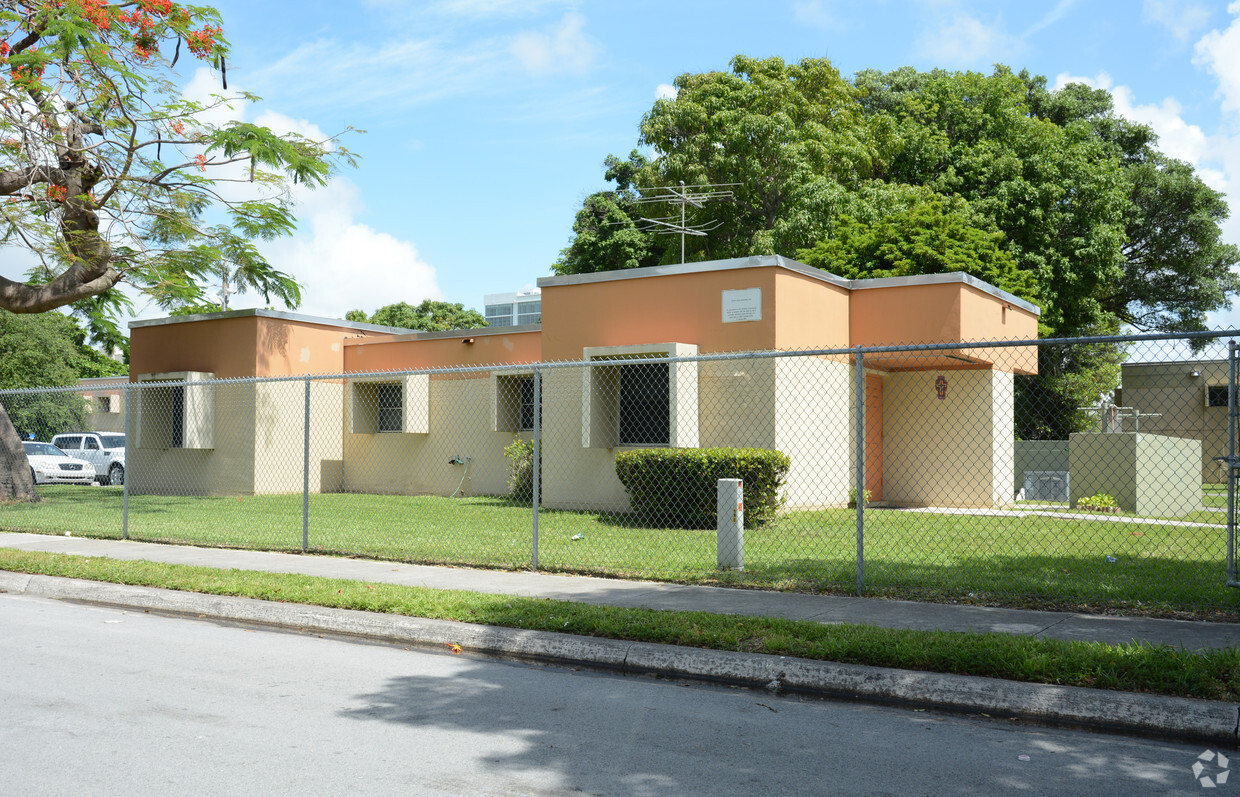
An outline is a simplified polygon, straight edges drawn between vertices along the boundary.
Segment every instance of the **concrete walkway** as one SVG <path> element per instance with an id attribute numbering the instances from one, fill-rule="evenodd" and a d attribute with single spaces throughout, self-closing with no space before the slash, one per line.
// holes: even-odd
<path id="1" fill-rule="evenodd" d="M 0 590 L 153 608 L 228 619 L 352 633 L 433 644 L 449 639 L 481 639 L 475 650 L 631 670 L 644 649 L 651 664 L 638 670 L 855 697 L 868 695 L 881 701 L 988 712 L 1131 731 L 1235 742 L 1240 707 L 1220 703 L 922 673 L 681 648 L 581 638 L 333 610 L 107 585 L 91 585 L 66 579 L 1 574 Z M 120 559 L 285 573 L 651 609 L 683 610 L 913 629 L 993 632 L 1114 643 L 1138 642 L 1200 650 L 1240 645 L 1240 624 L 1103 616 L 666 584 L 546 574 L 420 566 L 392 562 L 0 532 L 0 547 Z"/>

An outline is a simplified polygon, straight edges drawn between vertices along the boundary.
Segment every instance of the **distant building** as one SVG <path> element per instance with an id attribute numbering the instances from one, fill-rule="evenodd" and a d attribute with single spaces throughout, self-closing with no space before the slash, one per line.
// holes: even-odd
<path id="1" fill-rule="evenodd" d="M 1122 365 L 1121 388 L 1117 393 L 1116 403 L 1132 409 L 1138 414 L 1139 428 L 1127 418 L 1124 430 L 1198 440 L 1202 441 L 1202 479 L 1207 482 L 1223 482 L 1226 476 L 1225 466 L 1213 458 L 1227 456 L 1228 402 L 1229 364 L 1226 359 L 1141 363 L 1126 363 Z"/>
<path id="2" fill-rule="evenodd" d="M 541 323 L 541 288 L 534 288 L 529 290 L 507 293 L 488 294 L 484 296 L 485 314 L 490 327 L 499 327 L 517 326 Z"/>

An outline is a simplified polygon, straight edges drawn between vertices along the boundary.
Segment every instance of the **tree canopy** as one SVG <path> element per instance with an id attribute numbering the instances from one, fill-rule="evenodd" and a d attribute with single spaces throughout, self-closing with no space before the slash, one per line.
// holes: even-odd
<path id="1" fill-rule="evenodd" d="M 0 309 L 0 389 L 41 388 L 73 385 L 81 378 L 124 375 L 128 371 L 124 364 L 105 356 L 86 343 L 86 332 L 71 318 L 58 312 L 20 316 Z M 45 392 L 24 394 L 2 400 L 10 420 L 20 435 L 45 440 L 58 433 L 85 428 L 89 420 L 82 396 L 75 392 Z"/>
<path id="2" fill-rule="evenodd" d="M 346 315 L 346 320 L 414 330 L 431 331 L 446 331 L 487 327 L 487 319 L 476 310 L 466 309 L 461 303 L 450 303 L 428 299 L 415 306 L 402 302 L 381 307 L 371 316 L 360 310 L 351 310 Z"/>
<path id="3" fill-rule="evenodd" d="M 117 286 L 123 282 L 166 308 L 207 304 L 206 286 L 219 279 L 225 289 L 251 289 L 295 307 L 301 298 L 295 280 L 267 263 L 252 242 L 290 234 L 296 227 L 288 188 L 293 184 L 323 186 L 336 163 L 352 163 L 352 154 L 334 138 L 314 140 L 240 121 L 214 124 L 209 113 L 229 103 L 258 100 L 252 95 L 227 92 L 225 74 L 228 45 L 216 10 L 164 0 L 0 0 L 0 245 L 25 252 L 31 265 L 24 281 L 0 277 L 0 309 L 17 314 L 37 314 L 68 305 L 86 317 L 92 338 L 110 347 L 124 340 L 115 320 L 130 301 Z M 35 497 L 22 449 L 4 407 L 0 407 L 0 499 Z M 212 65 L 220 73 L 222 93 L 204 101 L 184 97 L 173 69 L 182 56 Z M 41 379 L 44 385 L 57 378 L 50 370 Z"/>
<path id="4" fill-rule="evenodd" d="M 680 241 L 648 230 L 638 200 L 663 186 L 714 184 L 734 194 L 687 210 L 687 222 L 711 229 L 686 241 L 687 261 L 762 254 L 789 254 L 844 277 L 859 278 L 964 271 L 1039 305 L 1042 337 L 1114 334 L 1127 326 L 1142 331 L 1204 330 L 1208 313 L 1228 307 L 1240 284 L 1232 269 L 1240 260 L 1240 250 L 1221 240 L 1220 224 L 1229 213 L 1222 195 L 1205 184 L 1191 166 L 1160 153 L 1154 131 L 1117 115 L 1109 92 L 1075 84 L 1051 92 L 1044 78 L 997 65 L 991 74 L 905 68 L 889 72 L 867 70 L 845 80 L 825 58 L 795 62 L 737 56 L 728 71 L 681 75 L 675 82 L 677 96 L 658 100 L 641 121 L 639 146 L 626 160 L 608 156 L 605 176 L 616 188 L 587 196 L 574 222 L 572 239 L 552 268 L 561 275 L 680 262 Z M 1038 377 L 1018 383 L 1017 432 L 1021 437 L 1062 437 L 1082 425 L 1080 408 L 1117 386 L 1122 350 L 1104 346 L 1041 348 Z"/>
<path id="5" fill-rule="evenodd" d="M 1203 329 L 1207 312 L 1226 308 L 1240 283 L 1231 270 L 1240 253 L 1220 239 L 1219 224 L 1229 212 L 1221 195 L 1203 183 L 1190 166 L 1159 153 L 1154 131 L 1116 115 L 1109 92 L 1075 84 L 1050 92 L 1044 78 L 998 66 L 991 74 L 934 70 L 862 71 L 848 81 L 824 58 L 798 62 L 737 56 L 728 71 L 683 75 L 676 79 L 677 97 L 658 100 L 642 120 L 638 143 L 651 153 L 606 158 L 606 176 L 617 188 L 589 195 L 575 219 L 573 238 L 552 269 L 563 274 L 679 262 L 679 240 L 643 231 L 636 201 L 643 191 L 679 183 L 728 185 L 735 196 L 689 210 L 692 223 L 714 225 L 709 235 L 688 239 L 685 258 L 691 261 L 756 254 L 793 254 L 850 278 L 964 270 L 1040 305 L 1042 335 L 1113 333 L 1126 324 L 1141 330 Z"/>
<path id="6" fill-rule="evenodd" d="M 216 10 L 159 0 L 113 3 L 102 0 L 5 0 L 0 5 L 0 194 L 0 242 L 29 251 L 33 265 L 24 282 L 0 278 L 0 307 L 19 313 L 39 312 L 100 297 L 79 308 L 102 323 L 127 302 L 113 287 L 124 281 L 167 308 L 202 302 L 206 283 L 222 278 L 296 306 L 300 298 L 295 280 L 268 264 L 250 242 L 292 233 L 294 224 L 287 184 L 324 185 L 335 161 L 352 159 L 334 140 L 316 141 L 243 122 L 212 125 L 205 113 L 228 102 L 257 100 L 252 95 L 218 96 L 204 103 L 181 95 L 172 68 L 181 57 L 203 60 L 224 70 L 228 47 Z"/>

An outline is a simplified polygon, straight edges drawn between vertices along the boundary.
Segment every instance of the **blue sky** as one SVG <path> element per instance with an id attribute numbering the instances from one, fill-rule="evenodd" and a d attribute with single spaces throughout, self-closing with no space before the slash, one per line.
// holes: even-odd
<path id="1" fill-rule="evenodd" d="M 1059 2 L 971 2 L 964 0 L 793 0 L 786 2 L 573 2 L 569 0 L 398 0 L 271 2 L 218 2 L 233 51 L 228 63 L 229 85 L 264 97 L 246 117 L 301 130 L 335 133 L 350 125 L 368 132 L 347 137 L 347 145 L 362 155 L 360 168 L 343 171 L 330 187 L 302 196 L 298 236 L 263 248 L 278 267 L 299 277 L 306 289 L 301 312 L 333 317 L 394 302 L 438 298 L 481 309 L 483 294 L 531 287 L 568 243 L 574 215 L 585 195 L 604 187 L 602 159 L 634 149 L 641 116 L 680 73 L 727 69 L 732 56 L 828 57 L 845 76 L 870 67 L 885 70 L 906 66 L 988 71 L 996 61 L 1047 76 L 1051 84 L 1078 79 L 1113 90 L 1121 114 L 1154 125 L 1166 152 L 1189 161 L 1240 210 L 1240 0 L 1063 0 Z M 218 87 L 218 78 L 186 72 L 187 94 Z M 261 306 L 262 298 L 233 296 L 233 307 Z M 1227 224 L 1227 239 L 1240 243 L 1240 221 Z M 1240 320 L 1235 311 L 1215 320 L 1220 325 Z M 140 317 L 161 316 L 157 307 L 145 307 Z"/>

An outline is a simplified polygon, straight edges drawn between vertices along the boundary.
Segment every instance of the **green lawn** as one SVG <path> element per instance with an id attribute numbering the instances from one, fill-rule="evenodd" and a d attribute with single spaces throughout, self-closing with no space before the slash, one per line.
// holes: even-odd
<path id="1" fill-rule="evenodd" d="M 610 607 L 559 601 L 309 577 L 301 574 L 281 574 L 0 549 L 0 569 L 302 604 L 317 605 L 599 637 L 1009 679 L 1041 683 L 1148 692 L 1235 702 L 1240 696 L 1235 673 L 1240 670 L 1240 648 L 1194 651 L 1166 645 L 1111 645 L 997 633 L 930 632 L 771 618 Z"/>
<path id="2" fill-rule="evenodd" d="M 922 600 L 1158 614 L 1186 613 L 1240 620 L 1240 591 L 1225 587 L 1225 530 L 1038 516 L 965 516 L 873 509 L 865 515 L 865 594 Z M 715 532 L 647 527 L 625 515 L 542 510 L 539 520 L 539 566 L 542 570 L 685 582 L 820 592 L 855 593 L 857 533 L 853 509 L 790 513 L 765 528 L 745 530 L 745 572 L 718 571 Z M 331 494 L 310 496 L 310 551 L 413 562 L 522 569 L 531 565 L 531 508 L 494 498 Z M 130 496 L 129 536 L 137 540 L 296 551 L 302 548 L 302 496 L 196 497 Z M 55 487 L 43 489 L 40 505 L 0 505 L 0 529 L 116 538 L 121 536 L 121 492 L 110 487 Z"/>

